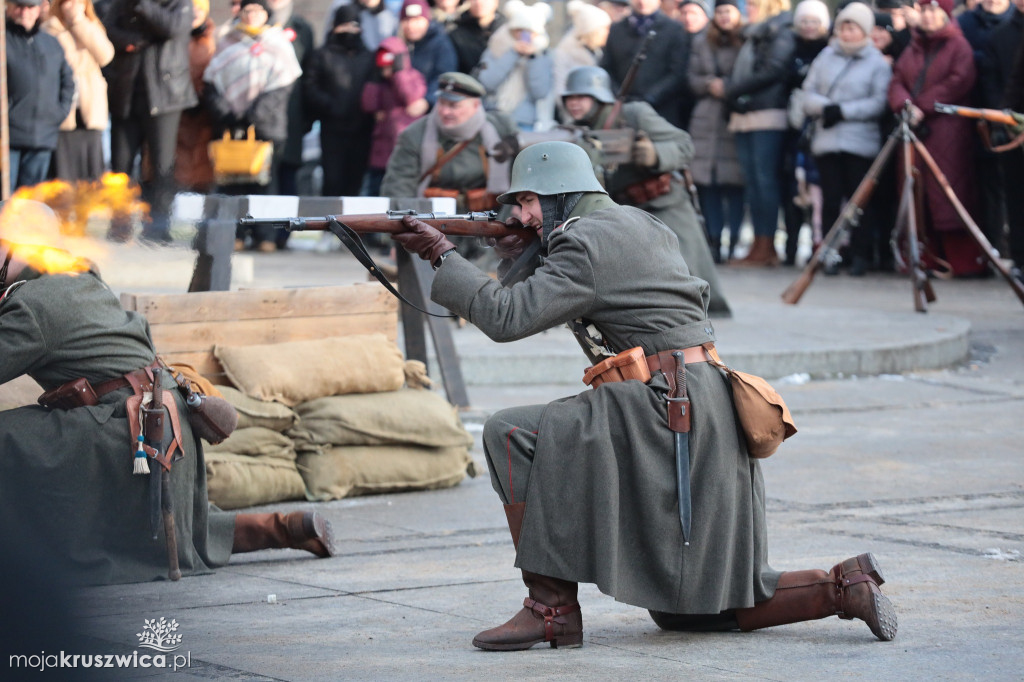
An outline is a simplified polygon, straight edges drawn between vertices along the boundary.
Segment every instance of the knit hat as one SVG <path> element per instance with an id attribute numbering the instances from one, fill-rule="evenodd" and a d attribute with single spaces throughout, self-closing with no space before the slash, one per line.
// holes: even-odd
<path id="1" fill-rule="evenodd" d="M 360 23 L 360 15 L 362 8 L 356 3 L 341 5 L 335 12 L 333 18 L 333 28 L 348 23 Z"/>
<path id="2" fill-rule="evenodd" d="M 239 9 L 240 11 L 247 6 L 252 5 L 257 5 L 264 9 L 269 15 L 271 11 L 268 4 L 267 0 L 242 0 Z"/>
<path id="3" fill-rule="evenodd" d="M 875 5 L 876 9 L 881 10 L 889 9 L 890 10 L 901 8 L 904 4 L 902 0 L 875 0 Z"/>
<path id="4" fill-rule="evenodd" d="M 710 18 L 711 14 L 711 10 L 708 5 L 704 0 L 681 0 L 678 4 L 678 8 L 681 9 L 686 5 L 690 4 L 697 5 Z"/>
<path id="5" fill-rule="evenodd" d="M 828 6 L 821 0 L 802 0 L 796 7 L 793 16 L 793 26 L 798 25 L 801 18 L 808 16 L 820 19 L 823 29 L 827 31 L 830 27 L 830 15 Z"/>
<path id="6" fill-rule="evenodd" d="M 425 0 L 404 0 L 399 15 L 399 20 L 416 17 L 426 17 L 429 21 L 430 15 L 430 10 L 429 6 Z"/>
<path id="7" fill-rule="evenodd" d="M 611 19 L 607 13 L 595 6 L 589 4 L 583 0 L 568 0 L 567 9 L 574 30 L 577 35 L 581 36 L 610 25 Z"/>
<path id="8" fill-rule="evenodd" d="M 508 0 L 502 9 L 502 13 L 507 17 L 507 25 L 510 30 L 528 30 L 536 34 L 546 34 L 545 26 L 552 15 L 551 7 L 544 2 L 538 2 L 529 6 L 519 0 Z"/>
<path id="9" fill-rule="evenodd" d="M 715 0 L 714 6 L 715 8 L 726 5 L 733 6 L 740 10 L 739 0 Z"/>
<path id="10" fill-rule="evenodd" d="M 835 21 L 837 27 L 844 22 L 848 21 L 853 23 L 860 27 L 866 36 L 870 36 L 872 30 L 875 24 L 874 11 L 867 5 L 860 2 L 852 2 L 842 10 L 838 14 Z"/>
<path id="11" fill-rule="evenodd" d="M 935 6 L 943 10 L 948 17 L 952 17 L 954 8 L 954 0 L 926 0 L 920 3 L 922 8 L 927 5 Z"/>

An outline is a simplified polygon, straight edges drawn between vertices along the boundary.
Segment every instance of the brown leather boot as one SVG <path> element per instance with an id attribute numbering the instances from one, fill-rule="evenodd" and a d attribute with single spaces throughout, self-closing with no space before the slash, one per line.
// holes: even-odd
<path id="1" fill-rule="evenodd" d="M 551 648 L 572 648 L 581 646 L 583 633 L 581 612 L 577 599 L 578 583 L 533 573 L 523 570 L 523 580 L 529 590 L 529 597 L 524 600 L 523 608 L 512 618 L 502 625 L 479 633 L 473 640 L 473 645 L 484 650 L 501 651 L 525 650 L 541 642 L 550 642 Z M 519 537 L 526 503 L 517 503 L 504 506 L 514 545 L 518 550 Z"/>
<path id="2" fill-rule="evenodd" d="M 252 514 L 236 514 L 232 553 L 238 553 L 277 548 L 290 548 L 308 551 L 321 558 L 333 556 L 337 553 L 333 538 L 333 532 L 329 521 L 317 512 L 307 512 Z"/>
<path id="3" fill-rule="evenodd" d="M 877 587 L 884 582 L 874 556 L 868 553 L 846 560 L 827 573 L 821 570 L 813 570 L 786 572 L 782 574 L 773 597 L 750 608 L 736 610 L 736 619 L 741 630 L 747 631 L 773 626 L 824 618 L 835 615 L 845 619 L 859 618 L 865 621 L 875 636 L 884 642 L 895 638 L 897 627 L 896 613 L 891 603 Z"/>

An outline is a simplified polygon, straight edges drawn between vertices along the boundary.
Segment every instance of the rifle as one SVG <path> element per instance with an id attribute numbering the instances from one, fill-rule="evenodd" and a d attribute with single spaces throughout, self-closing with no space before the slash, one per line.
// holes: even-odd
<path id="1" fill-rule="evenodd" d="M 385 288 L 404 303 L 421 312 L 434 316 L 438 315 L 422 308 L 409 301 L 393 287 L 365 248 L 358 234 L 372 233 L 395 234 L 407 231 L 401 219 L 410 215 L 450 236 L 472 236 L 496 239 L 511 235 L 518 235 L 526 241 L 527 247 L 501 280 L 506 287 L 521 278 L 527 265 L 540 253 L 541 244 L 535 231 L 516 221 L 510 224 L 499 221 L 495 211 L 454 214 L 427 212 L 423 213 L 409 210 L 393 210 L 379 214 L 345 215 L 332 215 L 316 217 L 262 218 L 247 216 L 238 220 L 239 227 L 266 226 L 294 231 L 331 231 Z"/>
<path id="2" fill-rule="evenodd" d="M 656 31 L 650 30 L 644 38 L 637 53 L 634 57 L 617 93 L 615 102 L 611 111 L 603 126 L 606 130 L 611 128 L 617 119 L 623 103 L 628 95 L 638 74 L 639 68 L 645 60 L 647 56 L 646 52 L 650 43 L 656 35 Z"/>
<path id="3" fill-rule="evenodd" d="M 979 133 L 988 149 L 996 153 L 1008 151 L 1017 147 L 1024 143 L 1024 115 L 1008 109 L 1001 110 L 982 108 L 976 108 L 945 104 L 936 102 L 934 106 L 935 110 L 940 113 L 954 115 L 966 118 L 977 119 Z M 1015 137 L 1011 142 L 999 145 L 992 145 L 986 123 L 998 123 L 1008 127 L 1010 134 Z"/>
<path id="4" fill-rule="evenodd" d="M 876 186 L 879 177 L 900 138 L 895 134 L 890 136 L 850 198 L 797 279 L 782 293 L 782 300 L 788 304 L 797 304 L 817 273 L 831 259 L 836 257 L 840 241 L 847 225 L 857 225 L 861 214 Z"/>

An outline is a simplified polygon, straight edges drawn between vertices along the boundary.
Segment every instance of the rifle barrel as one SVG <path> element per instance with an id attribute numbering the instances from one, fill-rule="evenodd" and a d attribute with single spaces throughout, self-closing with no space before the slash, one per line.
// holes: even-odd
<path id="1" fill-rule="evenodd" d="M 239 227 L 252 227 L 261 225 L 282 228 L 292 231 L 330 231 L 329 225 L 333 220 L 345 224 L 355 232 L 362 234 L 378 233 L 389 234 L 396 234 L 408 231 L 400 216 L 396 218 L 385 214 L 355 214 L 351 215 L 335 215 L 312 217 L 265 218 L 244 217 L 238 220 Z M 528 240 L 536 237 L 536 232 L 524 226 L 508 225 L 497 220 L 462 216 L 453 216 L 421 217 L 417 215 L 417 218 L 448 235 L 499 238 L 515 234 Z"/>

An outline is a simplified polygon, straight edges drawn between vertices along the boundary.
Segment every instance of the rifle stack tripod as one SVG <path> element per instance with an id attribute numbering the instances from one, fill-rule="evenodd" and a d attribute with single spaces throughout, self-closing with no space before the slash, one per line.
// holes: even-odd
<path id="1" fill-rule="evenodd" d="M 1007 282 L 1019 299 L 1024 303 L 1024 286 L 1016 279 L 999 259 L 999 255 L 956 196 L 946 178 L 924 145 L 915 134 L 910 123 L 909 100 L 901 110 L 899 124 L 890 135 L 869 169 L 799 276 L 782 294 L 782 300 L 789 304 L 796 304 L 810 285 L 817 271 L 837 257 L 838 248 L 846 229 L 857 227 L 864 208 L 875 188 L 879 177 L 896 148 L 898 143 L 902 145 L 904 182 L 891 242 L 897 265 L 911 276 L 914 310 L 927 313 L 927 304 L 937 300 L 927 270 L 921 262 L 922 244 L 920 240 L 919 219 L 923 188 L 914 160 L 919 155 L 989 262 Z M 936 104 L 936 109 L 944 113 L 946 105 Z M 901 251 L 900 244 L 905 244 L 906 254 Z"/>

